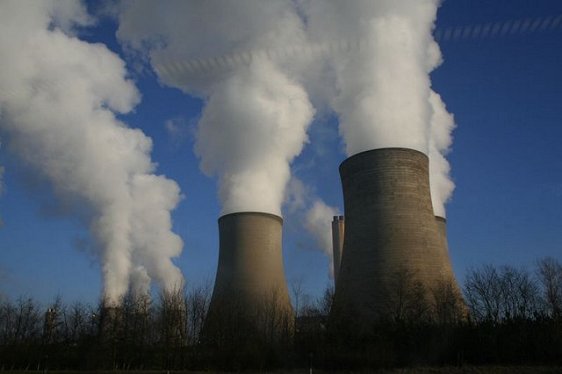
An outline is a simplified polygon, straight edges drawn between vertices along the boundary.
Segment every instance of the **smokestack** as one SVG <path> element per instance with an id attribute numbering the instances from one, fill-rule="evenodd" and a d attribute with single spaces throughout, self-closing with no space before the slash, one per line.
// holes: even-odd
<path id="1" fill-rule="evenodd" d="M 454 281 L 448 257 L 444 255 L 445 232 L 440 230 L 433 212 L 429 184 L 428 157 L 420 151 L 403 148 L 384 148 L 359 153 L 345 160 L 339 167 L 343 190 L 346 225 L 343 249 L 343 258 L 336 288 L 333 313 L 354 312 L 363 325 L 368 325 L 380 317 L 388 316 L 393 301 L 392 294 L 397 274 L 409 274 L 429 292 L 444 281 Z"/>
<path id="2" fill-rule="evenodd" d="M 205 327 L 205 336 L 221 334 L 217 329 L 234 327 L 222 322 L 223 320 L 232 321 L 233 317 L 239 318 L 251 328 L 260 329 L 260 317 L 276 320 L 275 327 L 280 333 L 293 315 L 283 269 L 282 248 L 282 218 L 272 214 L 257 212 L 242 212 L 225 215 L 219 218 L 219 261 L 215 284 Z"/>
<path id="3" fill-rule="evenodd" d="M 334 284 L 337 284 L 337 282 L 341 265 L 341 258 L 343 249 L 344 233 L 345 224 L 344 223 L 344 216 L 334 216 L 332 223 L 332 233 L 333 255 Z"/>

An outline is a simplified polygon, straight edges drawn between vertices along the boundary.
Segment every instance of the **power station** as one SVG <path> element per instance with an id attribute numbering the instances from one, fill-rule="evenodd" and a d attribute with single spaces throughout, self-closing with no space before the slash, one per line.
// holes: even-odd
<path id="1" fill-rule="evenodd" d="M 219 260 L 215 283 L 205 328 L 209 335 L 217 334 L 225 319 L 232 320 L 234 315 L 248 323 L 255 328 L 262 328 L 261 323 L 264 318 L 268 319 L 269 326 L 280 332 L 287 327 L 287 321 L 292 325 L 292 310 L 283 268 L 282 247 L 282 218 L 272 214 L 257 212 L 239 212 L 225 215 L 219 218 Z"/>
<path id="2" fill-rule="evenodd" d="M 391 314 L 400 276 L 410 277 L 423 287 L 427 293 L 444 283 L 455 283 L 448 255 L 445 221 L 434 216 L 430 194 L 428 157 L 420 151 L 403 148 L 384 148 L 362 152 L 348 158 L 339 166 L 344 198 L 345 229 L 341 263 L 337 278 L 334 302 L 331 314 L 335 316 L 347 315 L 356 319 L 360 324 L 366 325 Z"/>
<path id="3" fill-rule="evenodd" d="M 383 148 L 363 152 L 349 157 L 339 166 L 343 191 L 345 216 L 334 216 L 332 223 L 334 277 L 336 285 L 331 315 L 336 316 L 344 313 L 362 325 L 366 326 L 392 313 L 400 285 L 396 283 L 402 276 L 414 282 L 425 290 L 421 301 L 430 301 L 431 292 L 444 284 L 451 285 L 456 295 L 460 296 L 449 259 L 445 219 L 434 215 L 430 193 L 429 160 L 425 154 L 416 150 L 404 148 Z M 219 259 L 216 279 L 206 324 L 206 331 L 216 329 L 225 313 L 236 313 L 257 326 L 259 322 L 257 317 L 265 308 L 286 319 L 292 318 L 292 310 L 284 274 L 281 244 L 283 219 L 279 216 L 258 212 L 239 212 L 225 215 L 219 218 Z"/>

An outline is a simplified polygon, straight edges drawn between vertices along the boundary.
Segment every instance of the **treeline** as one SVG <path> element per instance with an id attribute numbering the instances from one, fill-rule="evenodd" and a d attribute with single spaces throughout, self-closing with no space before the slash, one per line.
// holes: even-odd
<path id="1" fill-rule="evenodd" d="M 538 261 L 534 269 L 486 266 L 468 270 L 462 290 L 466 304 L 460 303 L 453 288 L 446 285 L 435 290 L 423 290 L 412 274 L 396 274 L 395 296 L 389 306 L 389 313 L 367 329 L 358 327 L 351 314 L 328 319 L 334 290 L 329 287 L 318 300 L 311 300 L 302 289 L 302 282 L 294 282 L 291 286 L 296 318 L 282 336 L 272 336 L 273 328 L 256 328 L 257 324 L 242 320 L 248 311 L 225 311 L 220 339 L 202 331 L 212 291 L 208 286 L 161 294 L 156 299 L 125 297 L 120 308 L 104 308 L 103 305 L 65 304 L 60 298 L 44 308 L 31 299 L 0 300 L 0 370 L 118 369 L 123 370 L 155 369 L 228 370 L 293 368 L 312 367 L 326 369 L 368 369 L 416 366 L 487 365 L 562 365 L 562 265 L 556 259 L 549 258 Z M 259 312 L 263 321 L 275 321 L 263 314 L 276 312 L 265 305 Z"/>
<path id="2" fill-rule="evenodd" d="M 73 369 L 77 370 L 148 369 L 176 369 L 190 367 L 193 354 L 199 343 L 199 337 L 207 311 L 211 293 L 208 285 L 190 289 L 160 294 L 156 300 L 151 300 L 147 297 L 134 297 L 130 294 L 124 298 L 119 308 L 107 308 L 102 301 L 95 306 L 78 303 L 67 305 L 59 297 L 50 305 L 43 309 L 31 298 L 21 298 L 16 301 L 0 300 L 0 370 L 14 370 Z"/>
<path id="3" fill-rule="evenodd" d="M 416 285 L 415 277 L 399 273 L 395 299 L 386 318 L 382 318 L 372 326 L 370 330 L 357 333 L 353 326 L 353 317 L 342 316 L 340 326 L 334 326 L 333 320 L 327 331 L 325 343 L 314 346 L 315 355 L 325 368 L 339 369 L 387 368 L 421 366 L 505 365 L 533 365 L 562 366 L 562 265 L 556 259 L 546 258 L 537 262 L 535 269 L 516 268 L 512 266 L 497 267 L 488 265 L 468 270 L 463 287 L 464 305 L 457 305 L 452 288 L 444 287 L 426 292 Z M 423 293 L 432 295 L 434 300 L 422 297 Z"/>

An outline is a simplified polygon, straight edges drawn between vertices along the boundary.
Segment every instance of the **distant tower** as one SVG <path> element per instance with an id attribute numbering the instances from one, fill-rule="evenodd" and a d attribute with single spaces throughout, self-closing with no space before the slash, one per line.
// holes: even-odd
<path id="1" fill-rule="evenodd" d="M 339 166 L 343 190 L 346 225 L 345 229 L 342 260 L 337 282 L 332 315 L 337 317 L 339 313 L 352 314 L 360 325 L 367 326 L 378 318 L 387 316 L 393 309 L 398 285 L 397 280 L 400 276 L 410 277 L 423 286 L 429 299 L 430 291 L 444 282 L 454 282 L 448 256 L 443 256 L 443 241 L 433 212 L 429 184 L 428 157 L 419 151 L 402 148 L 385 148 L 363 152 L 350 157 Z"/>
<path id="2" fill-rule="evenodd" d="M 55 308 L 48 308 L 44 315 L 43 334 L 43 343 L 48 344 L 52 343 L 58 323 L 59 315 L 59 311 Z"/>
<path id="3" fill-rule="evenodd" d="M 214 289 L 204 330 L 207 337 L 219 334 L 222 328 L 233 328 L 231 321 L 235 320 L 252 328 L 263 329 L 261 318 L 269 318 L 269 325 L 280 332 L 292 323 L 292 310 L 283 268 L 282 249 L 282 218 L 272 214 L 256 212 L 243 212 L 224 215 L 219 218 L 219 260 Z M 272 325 L 271 318 L 275 320 Z"/>
<path id="4" fill-rule="evenodd" d="M 109 304 L 104 304 L 100 310 L 99 329 L 98 333 L 100 338 L 102 342 L 107 343 L 111 343 L 115 344 L 117 337 L 121 331 L 123 324 L 123 310 L 122 306 L 116 306 Z"/>
<path id="5" fill-rule="evenodd" d="M 334 279 L 334 283 L 337 283 L 340 268 L 341 264 L 341 258 L 343 249 L 344 235 L 345 225 L 344 220 L 344 216 L 334 216 L 332 223 L 332 233 L 333 255 L 333 265 Z"/>
<path id="6" fill-rule="evenodd" d="M 454 279 L 454 275 L 452 271 L 452 267 L 450 266 L 450 260 L 448 245 L 447 232 L 447 222 L 445 218 L 439 216 L 435 216 L 437 228 L 439 247 L 439 253 L 438 251 L 440 257 L 439 261 L 446 264 L 449 264 L 449 266 L 446 266 L 443 270 L 448 273 L 445 275 L 451 279 Z"/>

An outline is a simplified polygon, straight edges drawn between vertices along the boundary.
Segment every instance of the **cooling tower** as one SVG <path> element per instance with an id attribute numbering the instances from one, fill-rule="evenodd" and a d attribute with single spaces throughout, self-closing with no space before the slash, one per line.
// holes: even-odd
<path id="1" fill-rule="evenodd" d="M 114 340 L 122 326 L 123 320 L 123 309 L 119 306 L 115 306 L 103 305 L 100 311 L 99 329 L 98 333 L 101 341 L 106 342 Z"/>
<path id="2" fill-rule="evenodd" d="M 439 216 L 435 216 L 439 245 L 438 251 L 439 255 L 439 261 L 444 264 L 443 269 L 443 281 L 442 285 L 444 288 L 435 293 L 436 301 L 447 304 L 448 306 L 455 305 L 454 310 L 448 310 L 449 317 L 464 319 L 466 319 L 468 315 L 468 310 L 462 296 L 462 293 L 456 281 L 452 268 L 450 260 L 447 235 L 447 222 L 445 218 Z M 451 298 L 455 298 L 456 300 L 453 304 Z"/>
<path id="3" fill-rule="evenodd" d="M 439 246 L 438 250 L 439 256 L 439 261 L 444 264 L 444 271 L 446 276 L 454 281 L 454 276 L 450 262 L 448 246 L 447 233 L 447 223 L 445 218 L 439 216 L 435 216 L 435 219 L 437 227 L 438 240 Z"/>
<path id="4" fill-rule="evenodd" d="M 334 216 L 332 223 L 332 233 L 333 255 L 333 261 L 334 283 L 336 284 L 338 279 L 341 262 L 341 257 L 343 248 L 344 232 L 345 227 L 344 220 L 344 216 Z"/>
<path id="5" fill-rule="evenodd" d="M 332 316 L 341 317 L 347 315 L 354 318 L 360 325 L 367 326 L 380 317 L 387 317 L 396 310 L 402 292 L 409 289 L 416 283 L 422 285 L 428 300 L 430 292 L 445 280 L 449 280 L 452 273 L 448 257 L 444 252 L 444 233 L 440 231 L 433 212 L 429 186 L 428 157 L 419 151 L 402 148 L 386 148 L 363 152 L 350 157 L 339 166 L 344 198 L 344 205 L 346 225 L 345 229 L 342 261 L 337 282 Z"/>
<path id="6" fill-rule="evenodd" d="M 215 335 L 234 320 L 246 324 L 251 328 L 260 328 L 263 321 L 268 319 L 268 326 L 275 325 L 274 329 L 284 329 L 289 321 L 292 326 L 292 310 L 283 269 L 282 248 L 282 218 L 271 214 L 256 212 L 243 212 L 224 215 L 219 218 L 219 260 L 215 284 L 205 327 L 206 335 Z"/>

